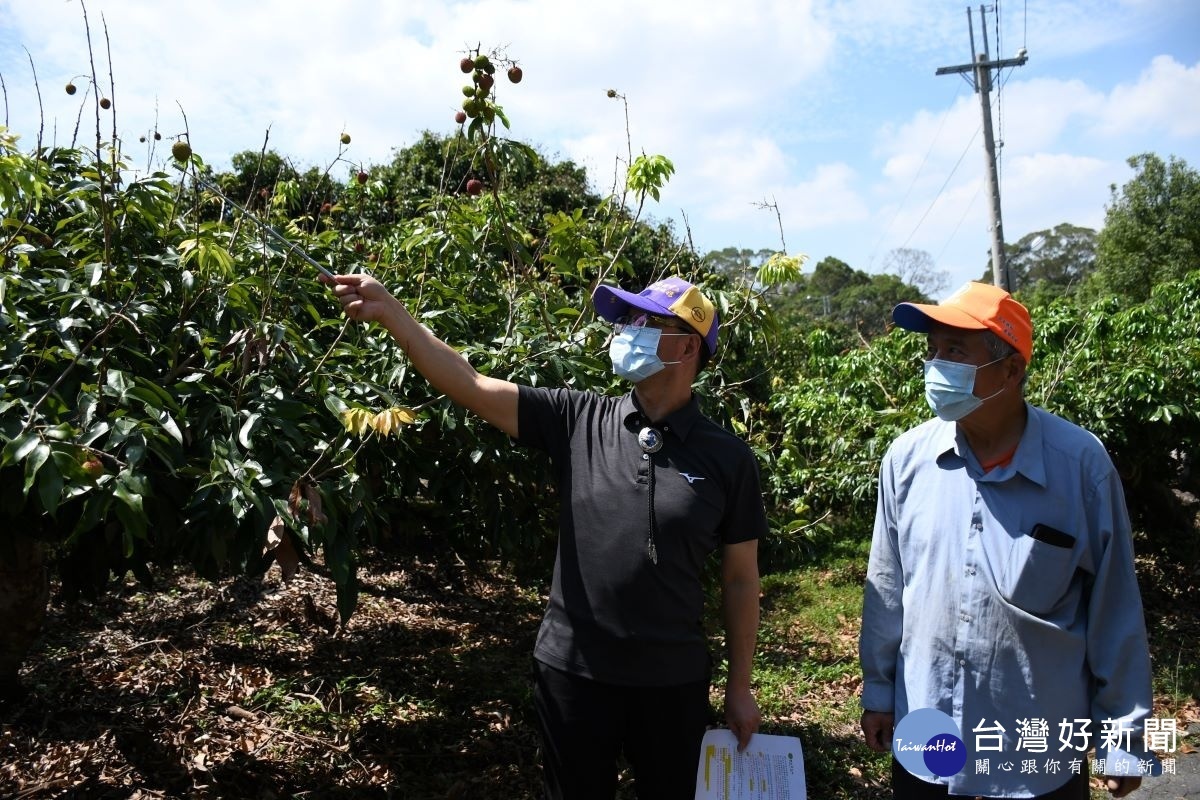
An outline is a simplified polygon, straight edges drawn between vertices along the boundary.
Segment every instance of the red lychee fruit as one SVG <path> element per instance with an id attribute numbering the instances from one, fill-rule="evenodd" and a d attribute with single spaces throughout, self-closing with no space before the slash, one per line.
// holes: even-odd
<path id="1" fill-rule="evenodd" d="M 111 101 L 107 98 L 102 97 L 99 101 L 99 104 L 102 109 L 108 109 L 111 105 Z"/>
<path id="2" fill-rule="evenodd" d="M 74 95 L 77 90 L 76 86 L 72 82 L 68 82 L 65 87 L 65 90 L 68 95 Z"/>
<path id="3" fill-rule="evenodd" d="M 475 67 L 474 60 L 468 57 L 463 57 L 460 62 L 460 68 L 463 73 L 470 73 Z"/>
<path id="4" fill-rule="evenodd" d="M 509 80 L 513 83 L 520 83 L 523 77 L 523 70 L 518 66 L 515 65 L 510 67 L 507 73 Z"/>
<path id="5" fill-rule="evenodd" d="M 365 184 L 369 178 L 368 174 L 364 171 L 360 171 L 357 175 L 357 180 L 359 184 Z"/>
<path id="6" fill-rule="evenodd" d="M 456 123 L 461 125 L 467 121 L 467 115 L 464 111 L 460 111 L 456 112 L 454 118 Z"/>
<path id="7" fill-rule="evenodd" d="M 467 181 L 466 188 L 467 193 L 473 196 L 476 196 L 482 193 L 483 189 L 483 182 L 477 179 L 471 179 Z"/>
<path id="8" fill-rule="evenodd" d="M 485 73 L 479 77 L 479 86 L 485 91 L 490 90 L 494 83 L 494 79 L 492 75 Z"/>

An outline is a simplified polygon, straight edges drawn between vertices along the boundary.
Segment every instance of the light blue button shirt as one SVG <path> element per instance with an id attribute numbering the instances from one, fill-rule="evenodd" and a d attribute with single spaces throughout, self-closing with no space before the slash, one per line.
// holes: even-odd
<path id="1" fill-rule="evenodd" d="M 877 513 L 865 590 L 860 652 L 864 678 L 862 706 L 869 710 L 894 712 L 897 724 L 910 709 L 937 708 L 958 723 L 967 752 L 966 766 L 956 775 L 941 779 L 954 794 L 1025 798 L 1050 792 L 1070 779 L 1070 761 L 1087 761 L 1086 744 L 1095 745 L 1109 775 L 1133 775 L 1152 758 L 1144 748 L 1142 722 L 1151 710 L 1150 662 L 1142 606 L 1134 568 L 1131 533 L 1121 482 L 1103 446 L 1090 432 L 1028 404 L 1027 424 L 1011 463 L 984 473 L 955 423 L 933 419 L 899 436 L 881 462 Z M 1075 539 L 1056 544 L 1030 536 L 1039 523 Z M 1101 736 L 1104 729 L 1131 731 L 1126 735 Z"/>

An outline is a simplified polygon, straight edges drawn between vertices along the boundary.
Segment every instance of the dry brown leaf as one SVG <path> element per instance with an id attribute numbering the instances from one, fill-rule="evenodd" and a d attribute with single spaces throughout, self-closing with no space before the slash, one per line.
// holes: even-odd
<path id="1" fill-rule="evenodd" d="M 382 436 L 387 436 L 393 431 L 394 420 L 390 411 L 386 410 L 376 413 L 372 419 L 372 428 Z"/>
<path id="2" fill-rule="evenodd" d="M 310 525 L 322 525 L 327 522 L 327 518 L 323 511 L 323 506 L 320 493 L 316 485 L 310 482 L 305 482 L 303 489 L 304 496 L 308 503 L 308 517 Z"/>
<path id="3" fill-rule="evenodd" d="M 298 516 L 301 501 L 303 497 L 303 479 L 295 481 L 289 493 L 288 504 L 288 508 L 293 517 Z"/>
<path id="4" fill-rule="evenodd" d="M 285 523 L 280 516 L 276 516 L 269 527 L 267 534 L 267 541 L 268 549 L 280 566 L 282 577 L 285 582 L 289 581 L 297 575 L 299 564 L 299 558 L 291 539 L 287 532 Z"/>
<path id="5" fill-rule="evenodd" d="M 415 423 L 417 419 L 417 413 L 412 409 L 408 407 L 396 407 L 389 410 L 394 420 L 394 425 L 410 425 Z"/>
<path id="6" fill-rule="evenodd" d="M 273 550 L 282 541 L 285 525 L 283 519 L 277 515 L 268 527 L 267 536 L 267 550 Z"/>

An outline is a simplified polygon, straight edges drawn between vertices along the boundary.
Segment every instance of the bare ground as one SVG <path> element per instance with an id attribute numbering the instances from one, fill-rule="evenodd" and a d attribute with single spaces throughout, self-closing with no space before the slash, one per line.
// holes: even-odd
<path id="1" fill-rule="evenodd" d="M 361 569 L 362 591 L 357 612 L 345 630 L 335 624 L 333 583 L 317 567 L 284 584 L 275 567 L 263 579 L 212 584 L 179 572 L 164 576 L 154 592 L 129 579 L 94 601 L 52 605 L 44 637 L 22 670 L 22 694 L 0 705 L 0 798 L 423 798 L 530 798 L 539 796 L 538 750 L 526 677 L 544 598 L 492 564 L 465 565 L 450 559 L 400 561 L 374 554 Z M 1145 547 L 1138 561 L 1155 659 L 1176 681 L 1156 698 L 1155 716 L 1176 714 L 1183 729 L 1197 720 L 1200 638 L 1199 563 L 1170 548 Z M 796 694 L 794 709 L 764 720 L 763 731 L 800 736 L 805 746 L 810 798 L 882 798 L 886 793 L 853 725 L 814 723 L 823 709 L 855 704 L 859 681 L 848 677 Z M 810 658 L 822 647 L 834 662 L 852 658 L 858 620 L 846 620 L 821 643 L 776 634 L 764 659 Z M 772 624 L 768 597 L 763 625 Z"/>

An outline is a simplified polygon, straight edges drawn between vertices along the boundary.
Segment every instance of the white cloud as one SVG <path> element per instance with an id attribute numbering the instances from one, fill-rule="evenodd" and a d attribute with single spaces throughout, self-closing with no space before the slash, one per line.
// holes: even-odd
<path id="1" fill-rule="evenodd" d="M 1024 82 L 1013 78 L 1002 95 L 1002 115 L 994 111 L 994 118 L 1000 118 L 1003 124 L 997 123 L 999 137 L 1003 138 L 1006 156 L 1028 155 L 1057 145 L 1065 134 L 1074 135 L 1073 131 L 1081 126 L 1090 126 L 1107 101 L 1103 93 L 1091 88 L 1081 80 L 1066 80 L 1047 78 L 1033 78 Z"/>
<path id="2" fill-rule="evenodd" d="M 1007 160 L 1004 187 L 1004 222 L 1007 241 L 1014 241 L 1035 230 L 1050 228 L 1063 221 L 1096 229 L 1102 226 L 1104 211 L 1102 203 L 1097 203 L 1096 198 L 1107 198 L 1109 186 L 1126 170 L 1121 163 L 1083 156 L 1060 153 L 1040 153 Z"/>
<path id="3" fill-rule="evenodd" d="M 1148 68 L 1142 72 L 1135 83 L 1121 83 L 1113 89 L 1094 127 L 1096 135 L 1118 135 L 1144 132 L 1150 129 L 1159 129 L 1174 137 L 1194 137 L 1200 135 L 1200 61 L 1189 68 L 1168 56 L 1157 56 Z"/>

